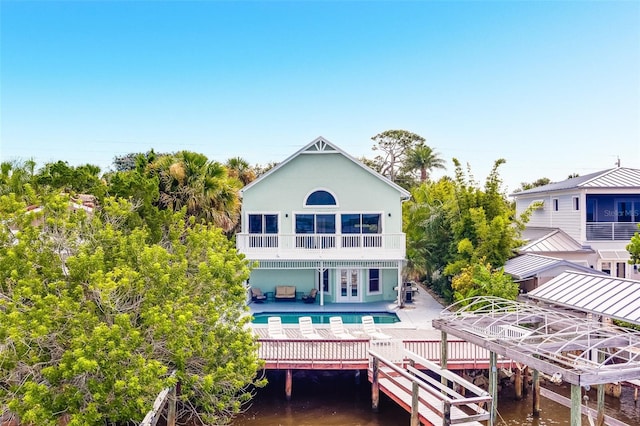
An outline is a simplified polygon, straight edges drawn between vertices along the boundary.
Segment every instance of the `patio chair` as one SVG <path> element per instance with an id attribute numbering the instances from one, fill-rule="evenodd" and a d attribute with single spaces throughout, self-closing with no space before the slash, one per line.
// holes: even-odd
<path id="1" fill-rule="evenodd" d="M 262 303 L 267 299 L 266 295 L 263 294 L 260 288 L 252 287 L 251 286 L 251 291 L 252 301 L 256 302 L 257 303 Z"/>
<path id="2" fill-rule="evenodd" d="M 303 302 L 306 303 L 315 303 L 316 298 L 318 290 L 314 288 L 315 289 L 312 289 L 308 295 L 303 295 L 302 298 Z"/>
<path id="3" fill-rule="evenodd" d="M 280 317 L 268 317 L 268 334 L 270 338 L 277 339 L 287 339 L 288 337 L 284 331 L 282 326 L 282 322 Z"/>
<path id="4" fill-rule="evenodd" d="M 313 327 L 312 320 L 310 316 L 303 316 L 305 317 L 300 317 L 298 321 L 301 334 L 308 339 L 320 339 L 323 337 L 316 333 Z"/>
<path id="5" fill-rule="evenodd" d="M 330 318 L 330 330 L 333 335 L 338 338 L 343 339 L 354 339 L 354 336 L 347 332 L 343 324 L 342 317 L 336 316 Z"/>
<path id="6" fill-rule="evenodd" d="M 378 328 L 376 328 L 373 316 L 368 315 L 362 317 L 362 321 L 363 329 L 364 333 L 373 339 L 382 340 L 391 338 L 391 336 L 381 332 Z"/>

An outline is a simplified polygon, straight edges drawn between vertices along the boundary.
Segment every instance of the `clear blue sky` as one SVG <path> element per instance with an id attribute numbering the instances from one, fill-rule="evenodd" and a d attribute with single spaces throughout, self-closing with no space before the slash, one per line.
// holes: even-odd
<path id="1" fill-rule="evenodd" d="M 40 164 L 64 159 L 73 165 L 92 163 L 107 171 L 115 156 L 132 152 L 193 150 L 220 162 L 239 155 L 255 165 L 281 161 L 318 136 L 323 136 L 356 157 L 373 157 L 371 136 L 388 129 L 404 129 L 420 134 L 448 163 L 446 174 L 453 175 L 452 157 L 469 164 L 476 180 L 482 183 L 496 158 L 508 160 L 499 170 L 508 191 L 544 176 L 558 182 L 571 173 L 585 174 L 612 167 L 619 156 L 623 166 L 640 168 L 640 1 L 389 1 L 235 1 L 0 1 L 0 77 L 1 161 L 33 158 Z"/>

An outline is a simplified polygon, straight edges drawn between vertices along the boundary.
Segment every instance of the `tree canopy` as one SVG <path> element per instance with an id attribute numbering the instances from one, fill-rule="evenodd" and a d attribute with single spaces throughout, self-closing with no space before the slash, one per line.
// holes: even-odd
<path id="1" fill-rule="evenodd" d="M 260 366 L 253 334 L 249 329 L 244 282 L 249 276 L 248 264 L 217 227 L 184 219 L 184 211 L 171 214 L 162 241 L 150 244 L 146 225 L 128 226 L 133 205 L 122 199 L 105 198 L 102 208 L 93 215 L 69 209 L 69 197 L 59 195 L 48 196 L 39 203 L 43 208 L 27 212 L 25 203 L 13 194 L 0 196 L 0 346 L 3 350 L 0 365 L 0 401 L 25 424 L 54 426 L 63 415 L 73 425 L 117 424 L 143 418 L 161 389 L 180 381 L 180 405 L 183 416 L 196 415 L 206 424 L 225 424 L 250 397 L 249 386 L 261 383 L 255 376 Z"/>
<path id="2" fill-rule="evenodd" d="M 406 274 L 414 279 L 422 275 L 440 293 L 450 301 L 458 297 L 488 290 L 492 291 L 491 295 L 501 296 L 511 294 L 505 287 L 509 280 L 500 278 L 499 282 L 504 284 L 502 289 L 485 285 L 471 286 L 472 281 L 485 277 L 493 277 L 493 271 L 489 271 L 490 265 L 497 269 L 501 268 L 507 260 L 515 255 L 515 249 L 521 245 L 519 235 L 527 216 L 516 218 L 513 206 L 507 201 L 502 189 L 498 169 L 504 160 L 497 160 L 482 189 L 463 171 L 460 162 L 454 158 L 456 179 L 443 178 L 437 182 L 427 181 L 411 190 L 412 198 L 403 205 L 404 220 L 403 224 L 407 239 L 407 250 L 408 266 Z M 460 289 L 451 287 L 455 279 Z"/>
<path id="3" fill-rule="evenodd" d="M 387 130 L 370 138 L 376 143 L 371 149 L 380 152 L 373 161 L 375 168 L 379 173 L 393 181 L 398 180 L 398 175 L 403 169 L 407 154 L 414 147 L 425 142 L 425 139 L 421 136 L 405 130 Z"/>

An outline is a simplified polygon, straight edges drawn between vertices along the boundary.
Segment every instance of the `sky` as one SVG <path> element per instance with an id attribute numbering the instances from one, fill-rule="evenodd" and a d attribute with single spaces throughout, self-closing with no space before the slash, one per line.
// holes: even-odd
<path id="1" fill-rule="evenodd" d="M 62 159 L 71 165 L 94 164 L 110 171 L 115 156 L 153 149 L 157 152 L 196 151 L 220 163 L 237 156 L 259 166 L 282 161 L 320 135 L 356 158 L 374 158 L 372 137 L 386 130 L 401 129 L 421 135 L 446 163 L 447 170 L 433 172 L 433 177 L 454 176 L 453 157 L 466 166 L 480 187 L 497 159 L 507 160 L 498 170 L 507 193 L 543 177 L 559 182 L 574 173 L 582 175 L 617 166 L 640 168 L 640 1 L 144 1 L 56 1 L 0 0 L 0 161 L 33 159 L 40 165 Z"/>

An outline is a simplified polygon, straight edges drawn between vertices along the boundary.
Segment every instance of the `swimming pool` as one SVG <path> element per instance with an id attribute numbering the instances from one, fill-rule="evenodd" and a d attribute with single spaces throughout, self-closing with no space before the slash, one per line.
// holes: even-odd
<path id="1" fill-rule="evenodd" d="M 329 318 L 335 316 L 341 316 L 344 324 L 361 324 L 362 316 L 368 315 L 373 316 L 375 323 L 382 324 L 389 324 L 401 321 L 396 314 L 391 312 L 312 312 L 264 312 L 262 313 L 253 313 L 253 324 L 267 324 L 269 317 L 277 316 L 281 318 L 283 324 L 297 324 L 300 317 L 305 316 L 311 316 L 313 324 L 329 324 Z"/>

